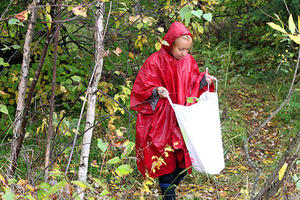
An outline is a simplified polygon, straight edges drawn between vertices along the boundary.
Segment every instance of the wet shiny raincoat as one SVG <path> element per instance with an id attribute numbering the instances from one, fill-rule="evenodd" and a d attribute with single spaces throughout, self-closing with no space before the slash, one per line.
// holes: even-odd
<path id="1" fill-rule="evenodd" d="M 163 39 L 169 43 L 169 46 L 163 45 L 161 49 L 149 57 L 142 66 L 134 83 L 131 95 L 131 109 L 138 111 L 136 125 L 136 153 L 138 169 L 144 176 L 146 168 L 151 177 L 156 177 L 170 173 L 175 169 L 178 164 L 180 168 L 187 168 L 191 166 L 191 162 L 179 127 L 176 118 L 175 114 L 166 98 L 160 98 L 154 111 L 149 102 L 154 89 L 161 86 L 166 88 L 169 92 L 170 97 L 175 104 L 188 105 L 187 100 L 188 97 L 199 97 L 201 93 L 208 89 L 206 86 L 200 90 L 199 88 L 201 80 L 206 72 L 200 73 L 196 62 L 193 57 L 189 54 L 179 60 L 175 59 L 170 53 L 171 47 L 176 38 L 183 35 L 191 35 L 187 28 L 180 22 L 174 22 L 170 27 Z"/>

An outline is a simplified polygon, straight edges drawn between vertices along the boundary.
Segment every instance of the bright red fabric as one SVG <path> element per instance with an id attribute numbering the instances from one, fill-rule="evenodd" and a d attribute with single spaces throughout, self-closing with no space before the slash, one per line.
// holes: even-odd
<path id="1" fill-rule="evenodd" d="M 161 86 L 165 87 L 169 92 L 170 97 L 175 104 L 187 105 L 186 101 L 188 97 L 199 97 L 201 93 L 208 89 L 206 86 L 199 91 L 200 82 L 205 72 L 200 73 L 196 62 L 193 57 L 189 54 L 179 60 L 175 59 L 170 53 L 170 48 L 176 38 L 182 35 L 191 35 L 187 28 L 181 22 L 174 22 L 170 27 L 164 38 L 171 46 L 164 46 L 157 52 L 153 54 L 145 61 L 138 74 L 132 89 L 130 106 L 134 110 L 138 111 L 136 125 L 136 149 L 137 165 L 140 172 L 145 176 L 145 168 L 151 177 L 156 177 L 170 173 L 176 168 L 177 162 L 181 168 L 187 168 L 191 166 L 191 162 L 181 133 L 177 122 L 175 114 L 170 105 L 167 99 L 159 99 L 154 112 L 152 109 L 148 100 L 151 96 L 154 88 Z M 170 146 L 175 152 L 164 149 Z M 158 160 L 160 157 L 161 161 Z"/>

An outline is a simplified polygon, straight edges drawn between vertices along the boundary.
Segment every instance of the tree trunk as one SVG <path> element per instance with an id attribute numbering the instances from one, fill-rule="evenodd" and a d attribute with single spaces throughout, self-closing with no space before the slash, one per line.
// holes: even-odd
<path id="1" fill-rule="evenodd" d="M 52 85 L 50 101 L 50 111 L 49 116 L 48 131 L 46 147 L 45 164 L 45 180 L 47 183 L 49 174 L 49 169 L 48 167 L 50 163 L 50 159 L 51 155 L 50 156 L 51 148 L 51 144 L 53 136 L 53 114 L 55 106 L 55 96 L 56 82 L 56 78 L 57 58 L 57 51 L 59 35 L 60 27 L 61 27 L 59 22 L 56 23 L 56 24 L 54 40 L 54 47 L 53 58 L 54 60 L 52 72 Z M 57 20 L 59 20 L 59 17 L 61 9 L 61 0 L 59 0 L 58 5 L 58 6 L 55 18 Z"/>
<path id="2" fill-rule="evenodd" d="M 86 181 L 87 177 L 88 163 L 90 148 L 91 141 L 93 130 L 92 126 L 94 125 L 95 113 L 96 99 L 97 95 L 96 92 L 98 88 L 98 84 L 101 76 L 103 64 L 104 45 L 103 44 L 104 18 L 103 20 L 104 7 L 104 3 L 100 1 L 97 4 L 95 32 L 95 72 L 91 78 L 92 80 L 91 84 L 88 86 L 87 91 L 88 95 L 87 96 L 87 112 L 85 130 L 89 129 L 84 135 L 82 143 L 79 171 L 78 172 L 78 179 L 81 181 Z M 83 199 L 85 194 L 82 192 L 82 188 L 78 188 L 78 193 L 80 193 L 80 198 Z"/>
<path id="3" fill-rule="evenodd" d="M 21 69 L 20 81 L 18 87 L 18 94 L 17 107 L 15 117 L 15 124 L 13 130 L 13 135 L 11 149 L 11 154 L 10 161 L 12 161 L 8 169 L 8 173 L 9 175 L 13 175 L 14 173 L 13 167 L 17 164 L 13 162 L 16 159 L 12 159 L 16 156 L 13 152 L 16 152 L 16 146 L 17 138 L 19 138 L 21 130 L 21 124 L 23 117 L 23 113 L 25 106 L 26 87 L 27 85 L 27 78 L 29 70 L 30 62 L 30 47 L 35 26 L 36 19 L 37 13 L 37 8 L 33 7 L 36 6 L 39 2 L 39 0 L 33 0 L 32 6 L 30 9 L 32 13 L 30 19 L 30 20 L 26 34 L 25 39 L 23 51 L 23 59 Z"/>

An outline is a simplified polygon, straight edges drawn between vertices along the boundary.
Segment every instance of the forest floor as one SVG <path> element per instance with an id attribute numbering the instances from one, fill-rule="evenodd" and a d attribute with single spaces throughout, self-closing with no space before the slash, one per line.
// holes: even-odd
<path id="1" fill-rule="evenodd" d="M 243 143 L 247 136 L 253 132 L 280 104 L 284 100 L 287 90 L 283 92 L 282 83 L 273 80 L 264 82 L 259 81 L 255 81 L 251 78 L 245 78 L 239 80 L 228 88 L 226 94 L 220 92 L 220 108 L 223 112 L 222 117 L 222 128 L 226 165 L 225 169 L 218 175 L 213 176 L 209 175 L 201 174 L 195 171 L 191 174 L 187 175 L 177 190 L 178 199 L 250 199 L 250 195 L 256 174 L 255 170 L 250 167 L 245 155 Z M 295 100 L 300 98 L 299 94 L 294 94 L 288 105 L 275 117 L 256 135 L 250 140 L 249 149 L 250 158 L 263 170 L 258 185 L 258 191 L 268 177 L 286 149 L 290 140 L 299 130 L 299 112 L 300 102 Z M 284 183 L 283 187 L 279 191 L 272 199 L 284 199 L 284 197 L 289 197 L 289 199 L 297 199 L 300 194 L 299 189 L 299 181 L 292 179 L 291 176 L 299 176 L 300 168 L 299 160 L 290 176 Z M 158 186 L 156 182 L 152 188 L 153 194 L 144 199 L 150 199 L 155 197 L 159 199 Z"/>
<path id="2" fill-rule="evenodd" d="M 202 174 L 194 171 L 190 175 L 186 175 L 185 178 L 177 189 L 177 199 L 237 199 L 239 200 L 250 199 L 250 195 L 256 174 L 255 170 L 250 167 L 245 155 L 243 144 L 248 135 L 252 133 L 281 103 L 284 99 L 287 93 L 289 86 L 283 84 L 284 80 L 260 80 L 253 77 L 239 77 L 232 80 L 225 92 L 222 84 L 219 84 L 219 105 L 221 112 L 221 118 L 226 167 L 220 174 L 215 176 Z M 300 128 L 299 117 L 300 102 L 296 100 L 300 98 L 300 93 L 295 93 L 288 104 L 256 135 L 250 140 L 249 147 L 249 152 L 251 159 L 263 170 L 258 183 L 257 192 L 261 188 L 268 177 L 287 148 L 289 142 Z M 158 183 L 158 180 L 149 178 L 143 179 L 142 175 L 137 171 L 134 157 L 129 157 L 126 163 L 132 166 L 133 172 L 124 177 L 118 178 L 113 171 L 112 165 L 104 165 L 103 169 L 99 165 L 104 163 L 103 157 L 94 150 L 97 161 L 99 164 L 91 162 L 89 187 L 85 187 L 91 191 L 86 193 L 90 199 L 108 199 L 112 200 L 127 199 L 137 199 L 144 200 L 161 199 Z M 297 160 L 295 167 L 284 182 L 283 186 L 272 199 L 283 199 L 287 197 L 290 199 L 296 199 L 300 195 L 299 190 L 299 181 L 295 180 L 295 177 L 299 177 L 300 164 Z M 34 187 L 29 184 L 25 177 L 16 180 L 20 199 L 28 199 L 23 196 L 30 193 L 29 197 L 35 197 L 38 189 L 43 183 Z M 81 183 L 68 181 L 71 184 L 64 185 L 69 187 L 70 194 L 75 192 L 75 185 L 82 185 Z M 4 182 L 5 172 L 4 164 L 0 169 L 0 181 Z M 58 160 L 53 167 L 64 168 L 63 164 Z M 59 183 L 57 187 L 53 186 L 52 191 L 59 191 Z M 51 199 L 59 198 L 60 195 L 52 195 Z M 9 148 L 8 148 L 2 153 L 9 155 Z M 72 179 L 76 179 L 75 170 L 74 175 Z M 32 173 L 36 173 L 32 168 Z M 112 155 L 117 152 L 111 152 Z"/>

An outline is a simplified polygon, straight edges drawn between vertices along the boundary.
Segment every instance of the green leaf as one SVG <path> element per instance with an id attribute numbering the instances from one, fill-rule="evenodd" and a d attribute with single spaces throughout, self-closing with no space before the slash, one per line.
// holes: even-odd
<path id="1" fill-rule="evenodd" d="M 102 197 L 106 195 L 109 194 L 109 190 L 108 192 L 105 188 L 100 194 L 101 198 Z"/>
<path id="2" fill-rule="evenodd" d="M 70 182 L 84 189 L 88 187 L 87 186 L 84 182 L 80 181 L 72 181 Z"/>
<path id="3" fill-rule="evenodd" d="M 67 79 L 65 83 L 69 85 L 70 84 L 72 84 L 72 80 L 71 79 Z"/>
<path id="4" fill-rule="evenodd" d="M 0 112 L 1 112 L 8 115 L 8 110 L 6 106 L 7 105 L 0 104 Z"/>
<path id="5" fill-rule="evenodd" d="M 2 58 L 0 58 L 0 67 L 1 65 L 5 67 L 9 66 L 9 63 L 4 62 L 4 59 Z"/>
<path id="6" fill-rule="evenodd" d="M 133 142 L 129 142 L 126 147 L 122 155 L 121 156 L 122 159 L 127 156 L 131 153 L 135 146 L 135 143 Z"/>
<path id="7" fill-rule="evenodd" d="M 204 15 L 203 13 L 203 18 L 208 21 L 211 22 L 212 20 L 212 14 L 210 13 L 205 13 Z"/>
<path id="8" fill-rule="evenodd" d="M 118 157 L 119 156 L 115 157 L 111 159 L 108 161 L 107 160 L 107 164 L 115 164 L 119 162 L 120 162 L 120 158 Z"/>
<path id="9" fill-rule="evenodd" d="M 158 43 L 155 43 L 155 48 L 158 52 L 159 51 L 161 47 L 161 43 L 160 42 L 156 42 Z"/>
<path id="10" fill-rule="evenodd" d="M 80 82 L 81 80 L 82 79 L 78 76 L 75 75 L 71 77 L 72 80 L 76 82 Z"/>
<path id="11" fill-rule="evenodd" d="M 31 200 L 35 200 L 35 198 L 29 195 L 26 195 L 25 198 Z"/>
<path id="12" fill-rule="evenodd" d="M 46 23 L 48 27 L 48 31 L 49 30 L 51 29 L 52 22 L 52 18 L 50 14 L 46 14 L 45 17 L 47 23 Z"/>
<path id="13" fill-rule="evenodd" d="M 290 14 L 288 24 L 289 22 L 289 29 L 293 35 L 295 33 L 295 29 L 296 29 L 295 23 L 294 23 L 292 14 Z"/>
<path id="14" fill-rule="evenodd" d="M 122 165 L 120 166 L 116 169 L 116 171 L 117 175 L 121 176 L 125 176 L 131 173 L 133 170 L 130 165 Z"/>
<path id="15" fill-rule="evenodd" d="M 137 27 L 139 30 L 143 27 L 143 23 L 139 23 L 138 22 Z"/>
<path id="16" fill-rule="evenodd" d="M 201 17 L 203 13 L 203 11 L 201 10 L 194 11 L 196 10 L 194 10 L 190 12 L 192 13 L 192 14 L 200 19 L 201 19 Z"/>
<path id="17" fill-rule="evenodd" d="M 47 191 L 43 189 L 42 190 L 38 190 L 37 193 L 38 200 L 39 199 L 44 199 L 47 195 Z"/>
<path id="18" fill-rule="evenodd" d="M 9 50 L 10 50 L 10 46 L 9 48 L 7 45 L 3 44 L 4 46 L 5 47 L 1 49 L 2 51 Z M 0 57 L 0 59 L 1 59 L 1 58 Z"/>
<path id="19" fill-rule="evenodd" d="M 106 186 L 100 179 L 92 177 L 94 178 L 92 178 L 96 183 L 97 184 L 102 187 L 106 187 Z"/>
<path id="20" fill-rule="evenodd" d="M 287 31 L 286 33 L 285 29 L 278 25 L 272 22 L 268 22 L 267 24 L 272 28 L 283 33 L 287 34 Z"/>
<path id="21" fill-rule="evenodd" d="M 180 9 L 182 10 L 179 11 L 180 17 L 181 15 L 182 21 L 185 17 L 185 14 L 189 12 L 190 12 L 190 7 L 188 6 L 186 6 Z"/>
<path id="22" fill-rule="evenodd" d="M 300 183 L 299 179 L 295 173 L 292 177 L 295 183 L 296 183 L 296 187 L 299 192 L 300 190 Z"/>
<path id="23" fill-rule="evenodd" d="M 101 137 L 100 139 L 97 140 L 98 142 L 97 141 L 97 145 L 103 153 L 104 152 L 107 150 L 108 144 L 107 142 L 102 141 Z"/>
<path id="24" fill-rule="evenodd" d="M 49 195 L 51 195 L 62 189 L 67 183 L 67 181 L 65 180 L 63 180 L 57 183 L 49 189 L 48 194 Z"/>
<path id="25" fill-rule="evenodd" d="M 190 22 L 191 16 L 192 18 L 192 13 L 191 12 L 187 12 L 184 17 L 185 20 L 185 24 L 187 27 Z"/>
<path id="26" fill-rule="evenodd" d="M 199 101 L 200 99 L 196 97 L 188 97 L 187 99 L 187 103 L 194 103 L 194 100 Z"/>
<path id="27" fill-rule="evenodd" d="M 166 40 L 162 40 L 162 42 L 161 43 L 166 46 L 170 46 L 170 45 Z"/>
<path id="28" fill-rule="evenodd" d="M 17 24 L 21 23 L 20 22 L 18 19 L 12 18 L 10 20 L 9 18 L 8 24 L 12 25 Z"/>
<path id="29" fill-rule="evenodd" d="M 12 45 L 13 50 L 14 49 L 18 49 L 23 48 L 19 45 L 15 44 L 16 45 Z"/>
<path id="30" fill-rule="evenodd" d="M 46 182 L 42 182 L 38 187 L 40 189 L 45 189 L 49 190 L 51 187 L 51 185 L 50 184 Z"/>
<path id="31" fill-rule="evenodd" d="M 15 195 L 9 188 L 8 192 L 7 190 L 3 196 L 3 200 L 14 200 L 15 199 Z"/>

